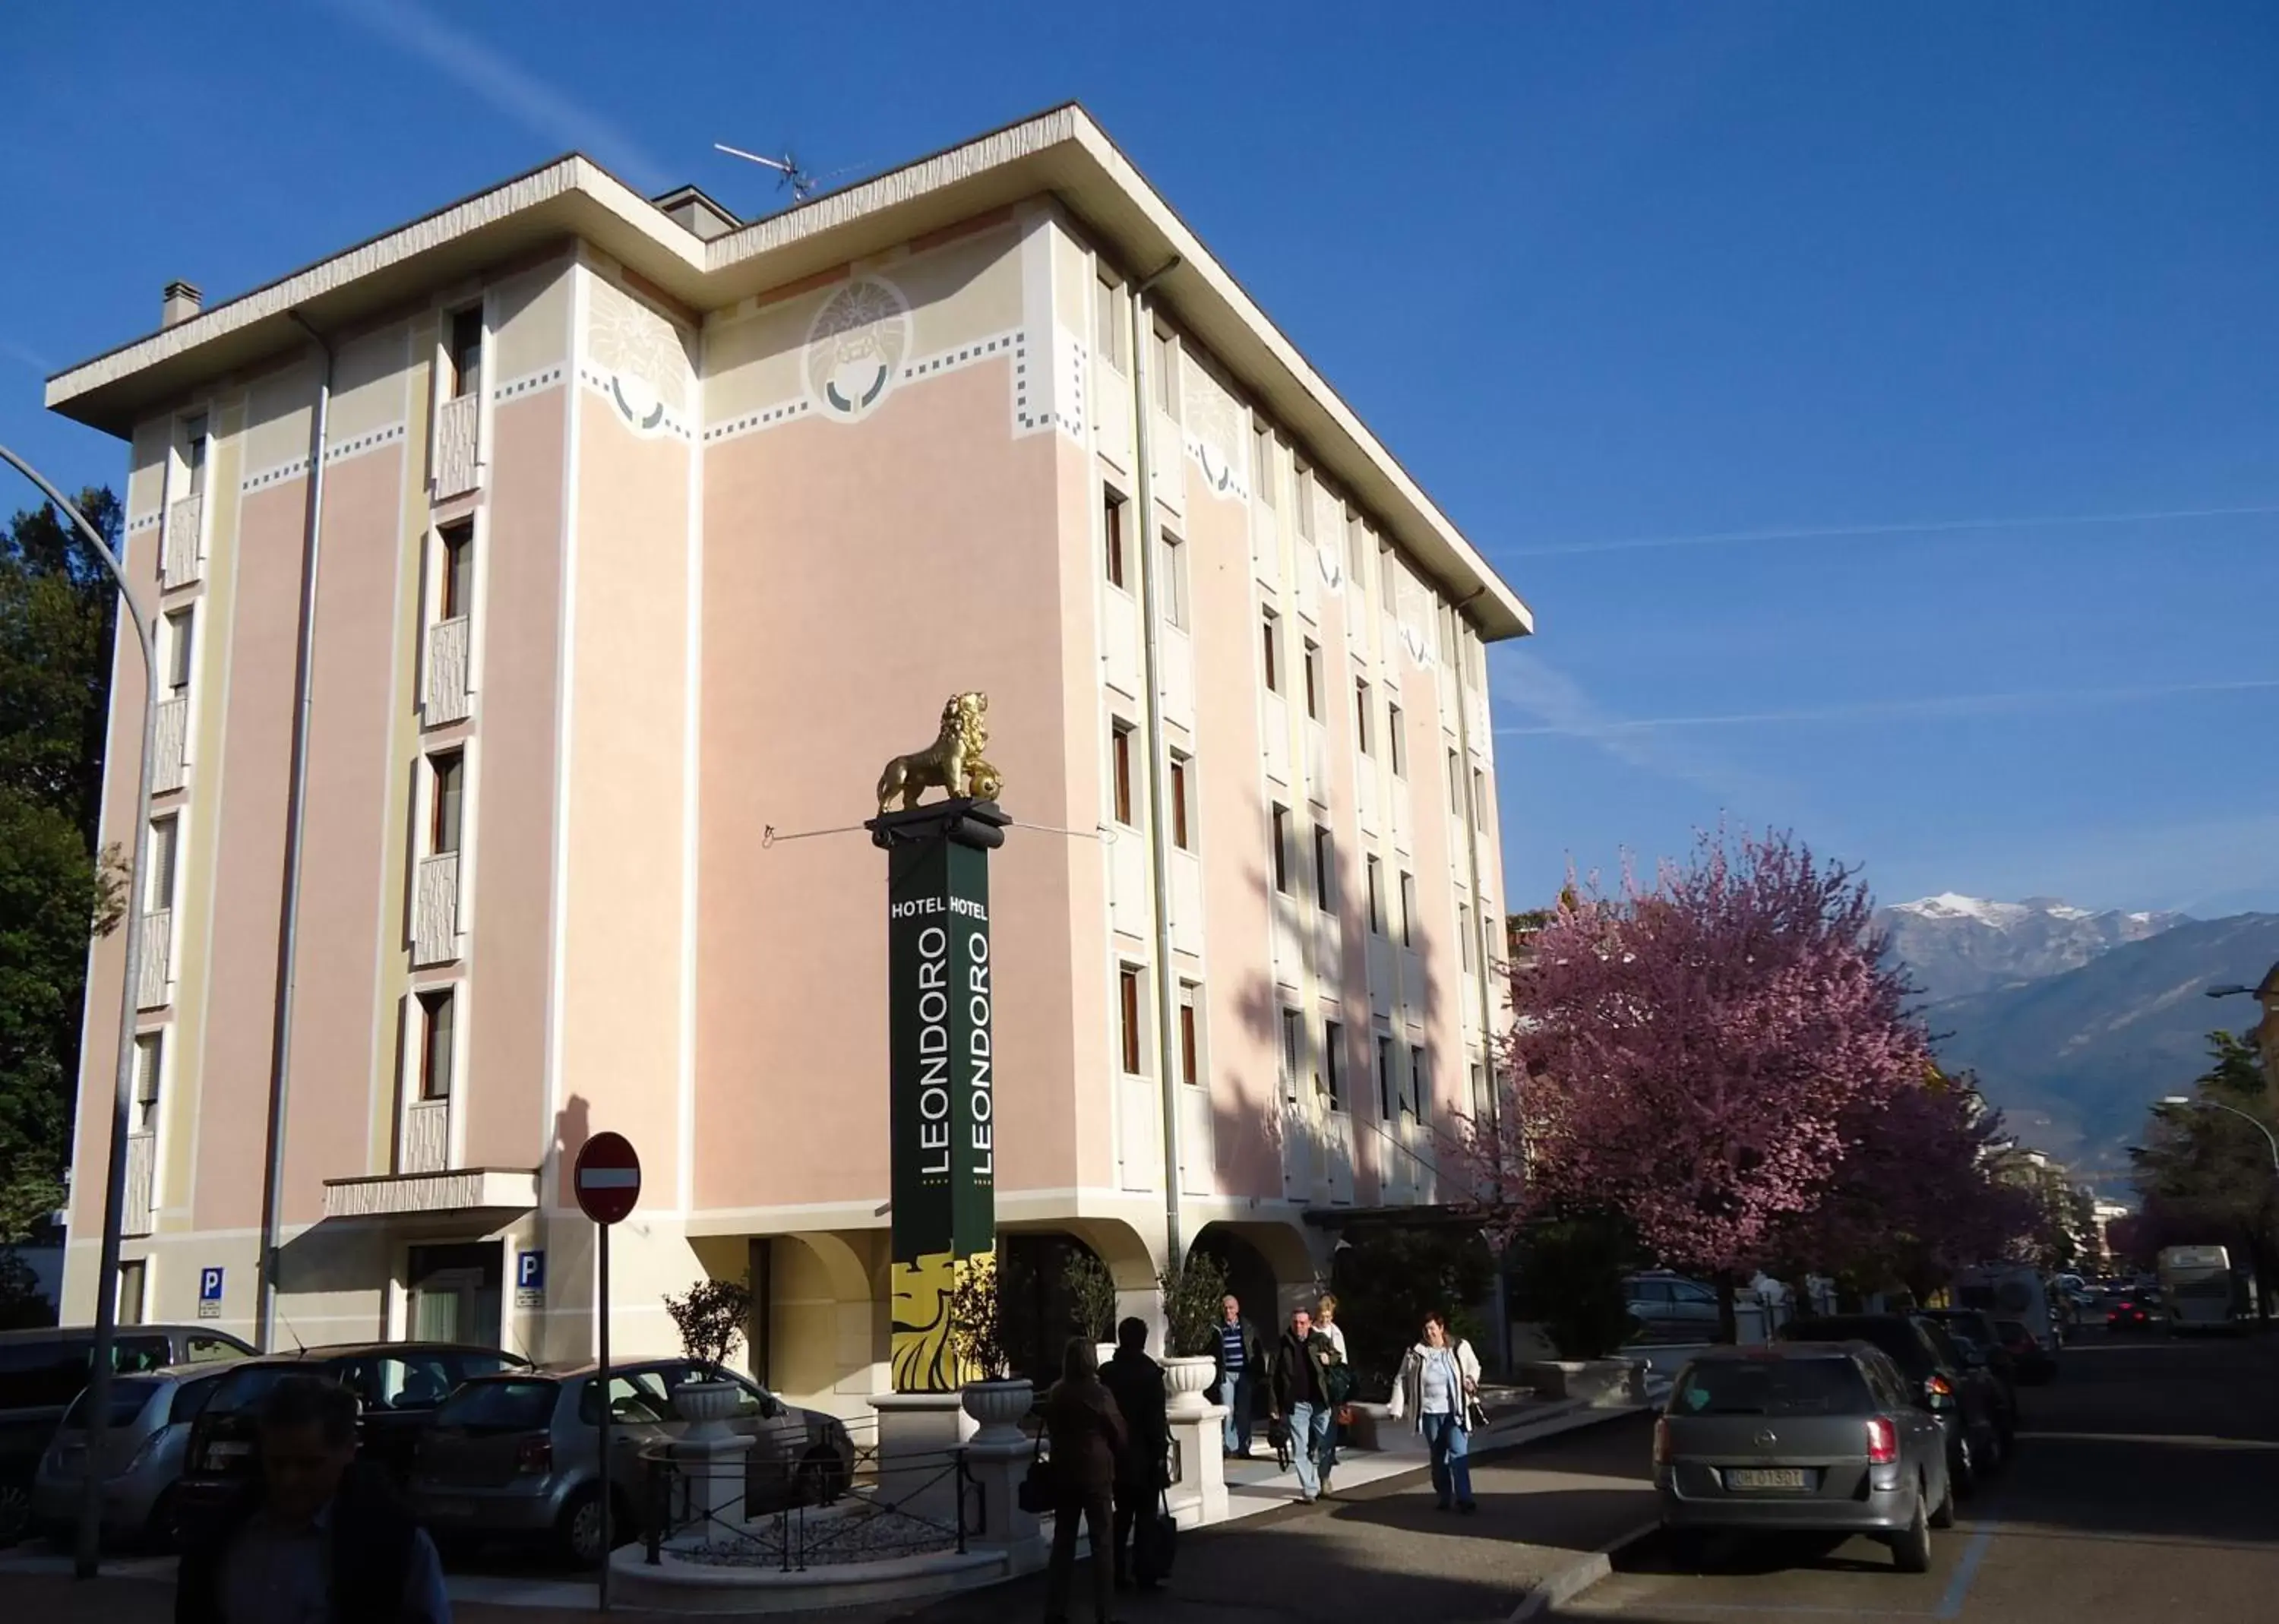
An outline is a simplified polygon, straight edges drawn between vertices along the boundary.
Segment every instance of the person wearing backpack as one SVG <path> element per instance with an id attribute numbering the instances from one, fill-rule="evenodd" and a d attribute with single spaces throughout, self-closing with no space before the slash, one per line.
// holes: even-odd
<path id="1" fill-rule="evenodd" d="M 1438 1511 L 1454 1509 L 1467 1516 L 1477 1512 L 1469 1470 L 1469 1435 L 1481 1416 L 1477 1398 L 1481 1366 L 1468 1341 L 1450 1336 L 1445 1318 L 1436 1312 L 1425 1317 L 1422 1340 L 1407 1353 L 1390 1399 L 1389 1414 L 1397 1421 L 1412 1415 L 1428 1446 Z"/>

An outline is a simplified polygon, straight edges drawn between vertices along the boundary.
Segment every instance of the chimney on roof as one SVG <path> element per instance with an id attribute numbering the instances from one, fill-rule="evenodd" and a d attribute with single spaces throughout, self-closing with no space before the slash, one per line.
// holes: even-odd
<path id="1" fill-rule="evenodd" d="M 202 308 L 203 296 L 200 288 L 185 280 L 178 280 L 168 282 L 164 290 L 161 327 L 171 327 L 198 314 Z"/>
<path id="2" fill-rule="evenodd" d="M 693 185 L 680 187 L 653 199 L 654 203 L 677 223 L 703 241 L 708 241 L 738 227 L 742 222 Z"/>

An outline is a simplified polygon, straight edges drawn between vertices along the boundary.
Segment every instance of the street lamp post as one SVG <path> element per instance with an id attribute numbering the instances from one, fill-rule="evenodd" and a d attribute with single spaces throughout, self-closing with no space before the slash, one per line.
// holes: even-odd
<path id="1" fill-rule="evenodd" d="M 126 1177 L 126 1143 L 131 1111 L 138 981 L 142 946 L 142 898 L 150 802 L 150 763 L 155 753 L 157 684 L 150 631 L 118 557 L 98 531 L 54 485 L 4 446 L 0 446 L 0 457 L 30 480 L 72 523 L 96 552 L 117 586 L 146 670 L 142 740 L 138 773 L 111 1132 L 108 1149 L 100 1261 L 96 1287 L 96 1330 L 86 1398 L 86 1471 L 76 1533 L 74 1571 L 81 1579 L 95 1577 L 99 1559 L 102 1471 L 116 1335 L 117 1295 Z"/>

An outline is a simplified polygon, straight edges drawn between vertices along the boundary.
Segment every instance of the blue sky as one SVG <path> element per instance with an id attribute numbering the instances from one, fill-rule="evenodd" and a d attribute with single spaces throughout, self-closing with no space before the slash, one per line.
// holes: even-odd
<path id="1" fill-rule="evenodd" d="M 187 13 L 149 4 L 11 8 L 0 25 L 0 181 L 18 250 L 0 262 L 0 438 L 70 483 L 119 478 L 120 449 L 40 410 L 41 375 L 148 329 L 169 277 L 225 296 L 578 145 L 648 188 L 693 180 L 747 213 L 776 206 L 768 178 L 710 146 L 796 147 L 813 169 L 889 165 L 1070 96 L 1080 98 L 1537 609 L 1539 636 L 1495 655 L 1507 866 L 1515 903 L 1552 892 L 1566 872 L 1682 850 L 1702 824 L 1784 825 L 1865 868 L 1880 895 L 2057 893 L 2087 906 L 2279 908 L 2279 10 L 2265 4 L 1242 6 L 785 8 L 653 0 L 641 7 L 267 0 Z"/>

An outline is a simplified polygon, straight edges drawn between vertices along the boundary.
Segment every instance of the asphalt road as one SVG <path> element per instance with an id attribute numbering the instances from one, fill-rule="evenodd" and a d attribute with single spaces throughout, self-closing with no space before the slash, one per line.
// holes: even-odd
<path id="1" fill-rule="evenodd" d="M 2087 1333 L 2066 1350 L 2058 1382 L 2022 1392 L 2022 1446 L 2006 1473 L 1968 1502 L 1956 1529 L 1934 1535 L 1934 1569 L 1920 1577 L 1897 1574 L 1884 1546 L 1861 1538 L 1738 1541 L 1710 1552 L 1702 1570 L 1682 1568 L 1658 1538 L 1617 1556 L 1615 1573 L 1553 1615 L 1573 1624 L 1729 1624 L 1738 1618 L 1962 1620 L 1962 1624 L 2080 1624 L 2081 1620 L 2160 1620 L 2279 1619 L 2279 1337 L 2206 1340 Z"/>

